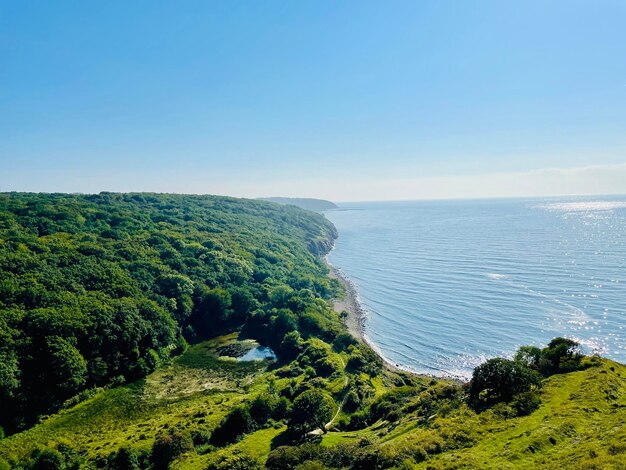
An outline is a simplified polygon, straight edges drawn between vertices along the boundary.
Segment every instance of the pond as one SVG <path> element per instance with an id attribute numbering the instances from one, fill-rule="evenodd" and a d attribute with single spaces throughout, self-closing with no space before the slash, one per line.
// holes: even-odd
<path id="1" fill-rule="evenodd" d="M 276 355 L 271 348 L 262 346 L 258 346 L 253 348 L 248 351 L 243 355 L 237 358 L 238 361 L 249 361 L 271 359 L 276 359 Z"/>

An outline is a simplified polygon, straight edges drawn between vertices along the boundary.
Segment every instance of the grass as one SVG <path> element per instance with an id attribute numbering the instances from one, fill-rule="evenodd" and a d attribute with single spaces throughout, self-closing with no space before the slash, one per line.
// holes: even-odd
<path id="1" fill-rule="evenodd" d="M 477 414 L 462 404 L 427 417 L 412 413 L 403 414 L 397 422 L 379 421 L 365 429 L 348 432 L 331 431 L 322 437 L 322 445 L 327 446 L 358 442 L 363 439 L 391 449 L 409 449 L 417 455 L 427 455 L 427 460 L 413 462 L 413 468 L 488 468 L 497 469 L 520 468 L 626 468 L 626 366 L 604 359 L 596 366 L 581 371 L 549 377 L 541 390 L 542 405 L 528 417 L 503 418 L 506 407 L 499 407 Z M 15 461 L 29 455 L 35 448 L 67 443 L 94 461 L 105 458 L 122 445 L 148 451 L 157 436 L 173 429 L 190 432 L 212 430 L 233 407 L 266 390 L 271 382 L 279 385 L 293 379 L 277 379 L 266 362 L 239 362 L 219 356 L 220 351 L 237 349 L 251 344 L 241 345 L 235 333 L 192 346 L 182 355 L 141 381 L 102 391 L 90 399 L 50 417 L 28 430 L 0 441 L 0 456 Z M 286 427 L 280 423 L 244 436 L 239 442 L 211 452 L 193 451 L 182 456 L 172 466 L 176 469 L 204 469 L 211 462 L 223 456 L 244 453 L 263 463 Z M 389 390 L 398 376 L 388 371 L 371 381 L 378 397 Z M 417 390 L 438 390 L 446 386 L 447 382 L 415 379 Z M 327 383 L 327 390 L 338 395 L 346 378 L 344 370 Z M 417 402 L 423 398 L 417 393 L 408 399 Z"/>
<path id="2" fill-rule="evenodd" d="M 232 407 L 246 399 L 265 386 L 261 379 L 266 375 L 267 361 L 241 362 L 218 357 L 216 353 L 218 348 L 237 342 L 237 334 L 231 334 L 192 346 L 181 356 L 142 380 L 120 387 L 105 390 L 70 409 L 61 411 L 28 430 L 0 441 L 0 455 L 8 460 L 18 460 L 29 455 L 36 448 L 53 446 L 59 443 L 68 443 L 93 460 L 104 458 L 123 445 L 148 450 L 159 434 L 173 428 L 189 431 L 208 429 L 216 426 Z"/>
<path id="3" fill-rule="evenodd" d="M 415 468 L 489 468 L 496 469 L 521 468 L 626 468 L 626 366 L 607 360 L 601 360 L 599 366 L 580 371 L 549 377 L 541 392 L 542 404 L 533 414 L 523 417 L 503 418 L 497 408 L 478 415 L 464 405 L 446 416 L 438 416 L 427 425 L 420 424 L 414 415 L 404 416 L 399 423 L 379 422 L 364 430 L 349 432 L 331 432 L 324 436 L 323 445 L 330 446 L 366 438 L 383 446 L 418 448 L 428 448 L 428 444 L 439 440 L 444 444 L 442 449 L 432 449 L 426 461 L 415 464 Z"/>

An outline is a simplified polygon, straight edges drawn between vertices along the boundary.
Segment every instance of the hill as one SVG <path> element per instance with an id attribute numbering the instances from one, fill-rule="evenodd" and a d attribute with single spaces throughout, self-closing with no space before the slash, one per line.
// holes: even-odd
<path id="1" fill-rule="evenodd" d="M 319 212 L 339 208 L 336 204 L 327 200 L 308 198 L 298 198 L 276 197 L 260 198 L 259 199 L 280 204 L 293 205 L 308 210 Z"/>
<path id="2" fill-rule="evenodd" d="M 0 440 L 0 468 L 47 469 L 302 469 L 521 468 L 623 468 L 626 464 L 626 367 L 606 359 L 580 356 L 574 343 L 556 339 L 544 349 L 522 348 L 515 361 L 495 360 L 469 385 L 387 369 L 368 346 L 349 335 L 331 304 L 341 293 L 341 286 L 330 278 L 321 258 L 337 235 L 333 226 L 320 215 L 290 206 L 222 197 L 105 193 L 91 196 L 23 194 L 0 194 L 0 420 L 8 435 Z M 277 356 L 261 360 L 241 360 L 261 346 L 270 347 Z"/>

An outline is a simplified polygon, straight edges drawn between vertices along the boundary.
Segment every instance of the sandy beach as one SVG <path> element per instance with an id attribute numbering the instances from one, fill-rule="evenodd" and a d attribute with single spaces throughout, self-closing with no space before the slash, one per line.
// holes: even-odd
<path id="1" fill-rule="evenodd" d="M 343 320 L 350 333 L 357 338 L 366 341 L 364 331 L 365 312 L 359 303 L 356 290 L 352 282 L 335 267 L 325 259 L 325 261 L 330 271 L 329 275 L 331 279 L 336 279 L 341 283 L 344 288 L 345 294 L 343 298 L 338 298 L 333 300 L 333 308 L 340 314 L 345 311 L 347 314 Z"/>
<path id="2" fill-rule="evenodd" d="M 369 345 L 383 361 L 386 367 L 391 370 L 405 372 L 415 374 L 415 372 L 406 369 L 402 369 L 398 364 L 395 364 L 386 359 L 379 349 L 368 340 L 365 334 L 365 328 L 366 312 L 360 304 L 355 286 L 341 271 L 330 263 L 325 256 L 324 260 L 329 269 L 329 278 L 336 279 L 343 285 L 345 293 L 344 298 L 338 298 L 333 300 L 333 308 L 340 314 L 345 311 L 348 314 L 343 317 L 344 323 L 351 335 Z"/>

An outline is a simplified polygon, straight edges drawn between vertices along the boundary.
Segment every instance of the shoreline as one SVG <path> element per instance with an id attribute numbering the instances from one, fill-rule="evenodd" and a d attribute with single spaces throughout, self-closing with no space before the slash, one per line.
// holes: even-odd
<path id="1" fill-rule="evenodd" d="M 362 341 L 374 351 L 381 359 L 387 369 L 396 372 L 401 372 L 423 377 L 432 377 L 427 374 L 421 374 L 403 367 L 388 360 L 375 345 L 370 342 L 365 333 L 365 324 L 367 312 L 362 306 L 358 298 L 358 293 L 354 284 L 341 270 L 330 263 L 326 254 L 323 258 L 324 262 L 329 269 L 329 278 L 338 280 L 342 285 L 344 289 L 344 294 L 343 298 L 336 298 L 332 300 L 332 305 L 335 311 L 341 315 L 345 311 L 347 315 L 343 316 L 342 320 L 351 335 L 358 340 Z"/>
<path id="2" fill-rule="evenodd" d="M 358 292 L 354 284 L 341 270 L 330 263 L 327 255 L 322 257 L 325 264 L 329 269 L 329 278 L 338 280 L 344 288 L 344 298 L 332 298 L 332 307 L 340 315 L 345 311 L 347 315 L 342 320 L 348 331 L 352 336 L 358 340 L 363 342 L 373 350 L 376 355 L 380 357 L 383 362 L 385 368 L 393 372 L 399 372 L 421 377 L 429 378 L 439 380 L 448 380 L 459 383 L 466 383 L 469 379 L 464 377 L 460 377 L 451 375 L 439 375 L 420 372 L 416 371 L 393 362 L 384 356 L 378 347 L 371 342 L 367 337 L 365 331 L 365 324 L 367 312 L 363 307 L 358 299 Z"/>

